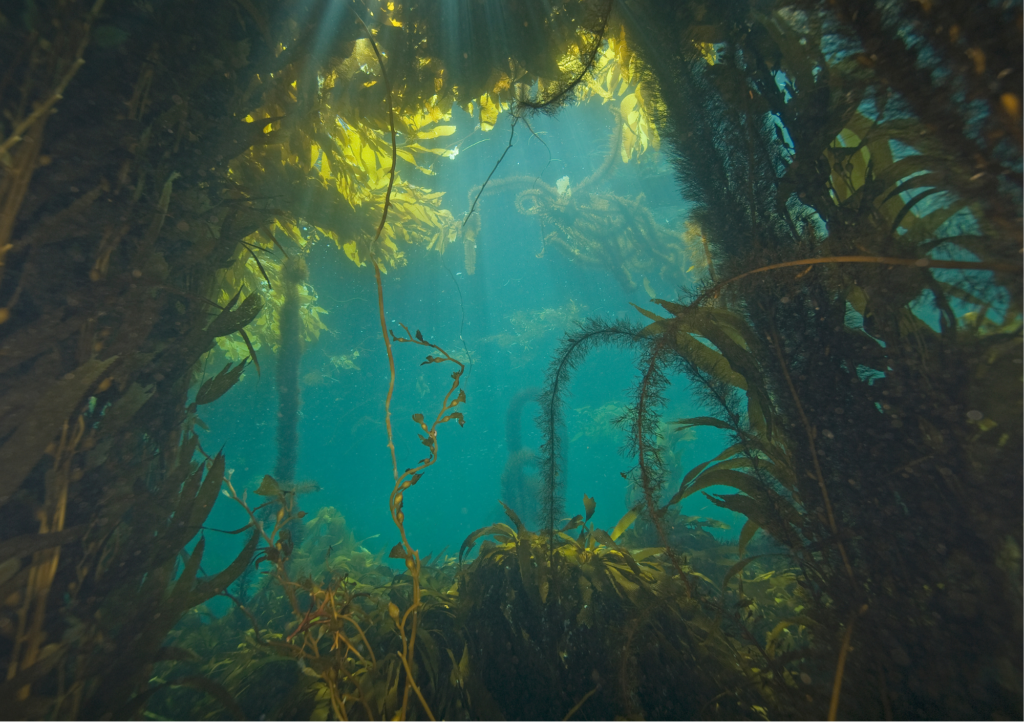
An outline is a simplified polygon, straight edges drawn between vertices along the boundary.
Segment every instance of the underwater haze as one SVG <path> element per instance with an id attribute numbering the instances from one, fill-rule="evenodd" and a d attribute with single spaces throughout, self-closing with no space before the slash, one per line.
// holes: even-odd
<path id="1" fill-rule="evenodd" d="M 938 3 L 907 0 L 558 0 L 227 0 L 215 3 L 120 0 L 34 0 L 0 8 L 0 577 L 0 708 L 7 719 L 976 720 L 1024 717 L 1022 530 L 1022 3 Z"/>

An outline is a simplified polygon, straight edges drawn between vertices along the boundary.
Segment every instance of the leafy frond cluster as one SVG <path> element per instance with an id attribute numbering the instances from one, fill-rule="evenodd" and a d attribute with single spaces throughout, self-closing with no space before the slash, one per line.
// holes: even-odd
<path id="1" fill-rule="evenodd" d="M 771 681 L 777 716 L 936 716 L 1020 712 L 1020 677 L 979 673 L 1020 671 L 1020 657 L 1004 644 L 1019 637 L 1019 568 L 1004 562 L 1019 555 L 1019 480 L 1020 396 L 1019 369 L 1010 368 L 1010 351 L 1020 345 L 1020 195 L 1020 158 L 1018 93 L 996 81 L 980 100 L 976 81 L 990 71 L 978 19 L 914 3 L 864 2 L 855 8 L 810 3 L 758 11 L 742 2 L 673 10 L 676 20 L 649 31 L 671 9 L 653 1 L 626 17 L 639 43 L 639 74 L 656 99 L 658 132 L 672 152 L 684 191 L 693 202 L 688 243 L 701 247 L 708 276 L 687 304 L 656 300 L 671 316 L 642 312 L 652 320 L 637 346 L 638 373 L 633 405 L 622 421 L 636 466 L 630 477 L 655 512 L 646 522 L 662 541 L 671 539 L 672 507 L 697 493 L 747 519 L 736 546 L 742 557 L 761 530 L 788 556 L 809 599 L 802 615 L 810 634 L 803 651 L 779 660 L 753 625 L 746 635 L 762 642 L 752 656 Z M 686 377 L 709 414 L 676 422 L 681 430 L 708 426 L 728 433 L 729 446 L 685 475 L 673 495 L 666 491 L 657 406 L 671 373 Z M 583 338 L 571 333 L 550 369 L 548 403 L 564 392 L 564 368 L 577 366 L 590 340 L 614 339 L 619 325 L 592 323 Z M 660 52 L 682 29 L 690 39 L 715 43 L 714 65 Z M 834 685 L 817 687 L 818 711 L 792 694 L 838 670 Z M 998 26 L 1019 22 L 1021 10 L 991 7 L 976 12 Z M 760 558 L 749 554 L 731 568 L 727 581 Z M 1020 63 L 1005 58 L 1003 79 L 1019 72 Z M 546 428 L 548 447 L 560 441 Z M 775 634 L 793 624 L 779 619 Z"/>

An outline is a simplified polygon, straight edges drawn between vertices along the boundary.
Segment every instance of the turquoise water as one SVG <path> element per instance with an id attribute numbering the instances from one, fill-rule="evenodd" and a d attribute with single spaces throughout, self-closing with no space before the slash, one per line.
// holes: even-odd
<path id="1" fill-rule="evenodd" d="M 477 211 L 481 218 L 475 274 L 467 274 L 461 243 L 451 244 L 443 253 L 408 247 L 409 265 L 384 277 L 385 309 L 390 328 L 400 334 L 402 322 L 465 363 L 466 425 L 445 424 L 439 434 L 439 459 L 408 497 L 406 528 L 420 554 L 456 552 L 467 534 L 494 522 L 508 522 L 500 507 L 500 478 L 506 462 L 505 419 L 509 400 L 523 388 L 541 388 L 548 365 L 564 332 L 586 317 L 645 320 L 628 302 L 661 312 L 642 285 L 629 293 L 607 268 L 577 264 L 549 247 L 544 256 L 540 224 L 514 208 L 515 189 L 481 197 Z M 389 370 L 380 330 L 373 273 L 368 267 L 356 268 L 327 242 L 316 245 L 309 256 L 310 278 L 330 331 L 305 347 L 300 375 L 303 379 L 298 480 L 314 480 L 322 490 L 300 497 L 300 508 L 312 514 L 322 506 L 335 506 L 369 551 L 389 550 L 398 538 L 386 504 L 393 484 L 383 417 Z M 629 351 L 597 349 L 577 372 L 566 407 L 567 468 L 566 515 L 581 513 L 584 493 L 597 500 L 596 525 L 610 530 L 630 506 L 628 486 L 620 474 L 636 464 L 620 453 L 625 433 L 611 423 L 627 406 L 636 371 Z M 616 118 L 607 107 L 595 101 L 564 110 L 557 118 L 540 117 L 517 127 L 512 147 L 491 181 L 523 175 L 555 186 L 560 178 L 583 179 L 595 172 L 606 157 Z M 250 365 L 242 382 L 200 413 L 211 431 L 203 440 L 208 452 L 223 445 L 236 482 L 253 489 L 274 464 L 277 403 L 273 355 L 263 351 L 261 378 Z M 435 412 L 450 382 L 450 365 L 419 366 L 427 351 L 414 345 L 395 345 L 396 383 L 392 413 L 400 471 L 419 459 L 422 450 L 411 414 Z M 641 163 L 616 160 L 611 170 L 592 184 L 593 192 L 633 198 L 640 196 L 659 224 L 678 231 L 687 210 L 665 159 L 651 149 Z M 444 207 L 459 215 L 468 211 L 468 191 L 483 184 L 509 139 L 509 120 L 503 116 L 496 127 L 454 158 L 441 157 L 435 165 L 434 189 L 445 191 Z M 716 429 L 699 429 L 674 447 L 683 472 L 721 452 L 724 438 Z M 743 519 L 697 495 L 682 502 L 681 513 L 720 519 L 732 527 L 714 533 L 735 539 Z M 702 414 L 687 393 L 688 383 L 680 378 L 668 394 L 667 420 Z M 211 528 L 234 529 L 246 524 L 245 514 L 230 499 L 221 498 L 207 522 Z M 212 566 L 230 561 L 241 542 L 211 535 L 207 554 Z M 537 450 L 536 404 L 528 404 L 520 416 L 524 446 Z M 456 107 L 454 140 L 472 133 L 475 121 Z M 674 289 L 660 279 L 651 283 L 658 296 L 673 300 L 686 286 Z M 347 355 L 358 369 L 333 365 L 330 358 Z M 678 277 L 685 286 L 691 279 L 680 268 Z M 678 478 L 667 486 L 670 494 L 678 488 Z"/>

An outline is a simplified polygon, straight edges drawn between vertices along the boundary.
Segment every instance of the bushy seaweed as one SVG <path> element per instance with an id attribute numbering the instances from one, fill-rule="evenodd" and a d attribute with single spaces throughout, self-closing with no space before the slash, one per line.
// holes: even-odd
<path id="1" fill-rule="evenodd" d="M 414 2 L 346 6 L 324 2 L 50 2 L 0 12 L 0 655 L 4 714 L 12 718 L 600 718 L 968 718 L 1021 717 L 1021 72 L 1020 5 L 883 0 L 689 3 L 643 0 L 451 6 Z M 642 312 L 644 324 L 591 319 L 570 329 L 551 363 L 539 403 L 540 454 L 524 449 L 518 424 L 529 390 L 510 404 L 503 494 L 507 519 L 471 533 L 457 556 L 421 555 L 406 533 L 407 495 L 438 458 L 438 426 L 463 420 L 462 363 L 406 326 L 400 336 L 386 325 L 382 271 L 407 263 L 402 243 L 441 249 L 462 237 L 469 274 L 475 265 L 482 193 L 516 187 L 518 211 L 539 218 L 544 244 L 609 270 L 627 290 L 700 274 L 695 287 Z M 398 539 L 374 552 L 355 539 L 344 503 L 306 516 L 295 480 L 301 344 L 324 328 L 302 264 L 312 244 L 327 243 L 376 274 L 380 320 L 392 378 L 385 415 L 394 484 L 387 501 Z M 571 189 L 516 177 L 474 187 L 462 226 L 435 193 L 398 176 L 398 159 L 425 173 L 455 103 L 472 112 L 485 133 L 507 109 L 515 125 L 535 112 L 553 112 L 589 92 L 619 103 L 610 150 L 596 173 Z M 597 502 L 584 494 L 582 512 L 566 511 L 563 403 L 575 371 L 597 345 L 632 354 L 638 372 L 621 428 L 632 504 L 610 532 L 591 523 Z M 235 486 L 224 453 L 202 449 L 200 409 L 227 393 L 274 346 L 280 405 L 277 468 L 250 494 Z M 395 454 L 390 415 L 396 368 L 392 345 L 430 347 L 424 363 L 454 370 L 434 418 L 414 415 L 427 456 L 403 471 Z M 656 224 L 642 197 L 612 194 L 591 184 L 657 143 L 670 154 L 690 210 L 684 235 Z M 672 457 L 680 435 L 702 427 L 727 436 L 721 452 L 685 472 Z M 735 541 L 710 534 L 719 523 L 681 510 L 696 494 L 745 519 Z M 245 511 L 250 523 L 233 532 L 204 525 L 222 490 Z M 241 550 L 222 571 L 203 569 L 208 536 L 239 535 Z M 702 412 L 674 420 L 664 405 L 669 386 L 684 383 Z M 223 593 L 233 606 L 218 618 L 205 603 Z M 506 36 L 490 33 L 491 11 L 500 15 Z"/>

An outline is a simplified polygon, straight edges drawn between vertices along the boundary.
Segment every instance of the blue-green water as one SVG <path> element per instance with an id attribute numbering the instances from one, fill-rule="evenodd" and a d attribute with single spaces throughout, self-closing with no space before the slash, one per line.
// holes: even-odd
<path id="1" fill-rule="evenodd" d="M 578 264 L 550 248 L 544 255 L 540 224 L 514 207 L 515 190 L 482 197 L 477 207 L 482 221 L 474 275 L 467 274 L 461 243 L 449 245 L 444 254 L 406 246 L 409 264 L 384 276 L 385 309 L 389 327 L 401 334 L 400 322 L 465 362 L 465 428 L 450 422 L 440 428 L 438 461 L 408 495 L 405 511 L 410 541 L 422 553 L 456 552 L 468 533 L 496 521 L 507 521 L 499 505 L 501 475 L 506 462 L 505 417 L 510 399 L 523 388 L 539 388 L 562 335 L 585 317 L 644 319 L 629 303 L 660 311 L 642 285 L 628 293 L 608 268 Z M 335 247 L 323 241 L 309 253 L 310 284 L 316 290 L 329 330 L 304 348 L 298 480 L 314 480 L 322 490 L 300 497 L 300 508 L 313 514 L 322 506 L 336 506 L 368 551 L 389 550 L 398 538 L 386 504 L 393 485 L 383 414 L 389 374 L 379 323 L 373 274 L 369 267 L 355 268 Z M 625 433 L 612 423 L 628 404 L 636 371 L 629 351 L 596 349 L 576 374 L 566 406 L 567 474 L 565 492 L 567 516 L 581 512 L 584 493 L 597 500 L 596 525 L 610 530 L 630 506 L 629 489 L 621 474 L 636 464 L 621 453 Z M 517 127 L 513 145 L 491 180 L 527 175 L 553 186 L 566 175 L 570 182 L 588 177 L 605 161 L 615 120 L 608 108 L 595 101 L 566 110 L 556 118 L 541 117 Z M 263 350 L 261 378 L 250 366 L 243 381 L 200 414 L 211 429 L 203 444 L 209 451 L 224 445 L 235 483 L 253 489 L 274 464 L 277 403 L 273 355 Z M 423 453 L 411 415 L 419 411 L 432 418 L 450 382 L 450 365 L 419 366 L 428 351 L 416 346 L 395 344 L 396 383 L 392 414 L 400 470 L 412 465 Z M 594 192 L 642 199 L 658 223 L 670 229 L 681 227 L 686 208 L 665 160 L 652 148 L 640 163 L 616 160 L 610 172 L 593 183 Z M 509 138 L 509 120 L 503 117 L 489 134 L 474 133 L 467 152 L 437 160 L 432 188 L 445 191 L 444 204 L 458 219 L 468 211 L 468 192 L 484 182 Z M 674 447 L 681 472 L 717 454 L 724 447 L 718 430 L 700 428 Z M 715 533 L 735 539 L 742 519 L 696 495 L 682 502 L 681 513 L 718 518 L 732 527 Z M 666 418 L 672 420 L 702 414 L 687 392 L 688 383 L 680 378 L 669 393 Z M 210 528 L 235 529 L 246 523 L 245 512 L 224 496 L 207 521 Z M 212 566 L 229 561 L 241 543 L 212 533 L 207 554 Z M 522 414 L 523 445 L 537 450 L 536 404 L 528 404 Z M 457 139 L 472 133 L 475 121 L 457 107 L 453 113 Z M 651 282 L 658 297 L 672 300 L 682 291 L 658 279 Z M 357 368 L 346 369 L 330 362 L 336 356 L 349 355 Z M 686 285 L 685 268 L 678 277 Z"/>

